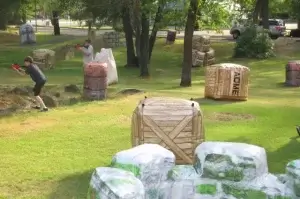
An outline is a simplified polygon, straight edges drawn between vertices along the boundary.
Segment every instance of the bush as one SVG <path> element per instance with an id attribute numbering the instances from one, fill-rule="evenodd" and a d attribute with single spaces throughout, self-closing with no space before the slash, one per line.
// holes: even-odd
<path id="1" fill-rule="evenodd" d="M 234 57 L 239 58 L 245 57 L 250 58 L 255 58 L 264 59 L 275 56 L 275 54 L 273 50 L 274 44 L 272 40 L 269 36 L 268 30 L 260 31 L 259 32 L 255 26 L 246 27 L 246 29 L 245 30 L 238 39 L 236 43 L 236 45 L 234 49 Z"/>

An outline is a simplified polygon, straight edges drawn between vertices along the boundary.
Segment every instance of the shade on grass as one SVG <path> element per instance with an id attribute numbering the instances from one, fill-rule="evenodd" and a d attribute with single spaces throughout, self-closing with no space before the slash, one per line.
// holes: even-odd
<path id="1" fill-rule="evenodd" d="M 133 69 L 126 69 L 122 67 L 125 63 L 126 51 L 122 48 L 113 51 L 117 62 L 120 82 L 116 85 L 110 86 L 109 93 L 110 99 L 105 102 L 82 103 L 71 107 L 62 107 L 43 114 L 35 113 L 19 115 L 8 118 L 0 119 L 0 198 L 36 198 L 40 199 L 53 198 L 58 199 L 85 198 L 91 173 L 95 167 L 110 165 L 112 156 L 118 151 L 130 148 L 130 130 L 131 114 L 138 102 L 144 95 L 114 98 L 114 94 L 124 88 L 137 88 L 147 91 L 147 96 L 174 96 L 188 99 L 193 98 L 199 101 L 204 113 L 207 140 L 244 142 L 265 147 L 267 151 L 270 171 L 277 173 L 284 172 L 286 163 L 299 157 L 300 146 L 296 136 L 295 126 L 300 122 L 299 100 L 300 94 L 298 88 L 284 88 L 281 83 L 285 80 L 284 66 L 287 61 L 296 57 L 283 56 L 268 60 L 230 60 L 233 44 L 225 43 L 218 43 L 214 45 L 218 62 L 233 62 L 243 64 L 251 68 L 251 81 L 249 101 L 236 103 L 230 102 L 218 102 L 202 99 L 204 88 L 204 69 L 193 69 L 193 88 L 179 88 L 182 54 L 182 41 L 178 41 L 174 46 L 164 46 L 162 40 L 156 45 L 151 63 L 151 79 L 144 80 L 137 77 L 140 71 Z M 58 63 L 56 69 L 46 72 L 50 84 L 55 85 L 59 84 L 82 83 L 82 71 L 81 56 L 77 55 L 75 59 Z M 31 49 L 12 46 L 0 49 L 0 85 L 31 84 L 30 80 L 21 78 L 12 72 L 7 66 L 13 58 L 22 59 Z"/>

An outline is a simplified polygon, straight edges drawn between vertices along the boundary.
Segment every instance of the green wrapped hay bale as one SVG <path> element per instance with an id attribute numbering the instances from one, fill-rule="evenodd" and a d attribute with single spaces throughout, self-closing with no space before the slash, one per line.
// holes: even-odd
<path id="1" fill-rule="evenodd" d="M 286 168 L 287 180 L 287 186 L 293 190 L 294 194 L 298 197 L 300 197 L 300 159 L 296 160 L 295 160 L 288 163 Z"/>
<path id="2" fill-rule="evenodd" d="M 234 183 L 234 182 L 227 181 L 223 181 L 222 184 L 222 189 L 224 193 L 224 194 L 227 198 L 240 199 L 294 199 L 292 191 L 287 188 L 284 184 L 282 184 L 276 176 L 271 174 L 267 174 L 252 181 L 246 181 Z"/>
<path id="3" fill-rule="evenodd" d="M 199 179 L 200 177 L 200 175 L 198 175 L 195 169 L 192 165 L 177 165 L 170 171 L 169 171 L 168 175 L 168 179 L 171 180 L 177 180 L 175 181 L 182 180 Z"/>
<path id="4" fill-rule="evenodd" d="M 145 192 L 144 187 L 141 181 L 134 176 L 131 172 L 125 171 L 120 169 L 103 167 L 98 167 L 94 172 L 91 178 L 90 185 L 88 193 L 88 199 L 145 199 Z"/>
<path id="5" fill-rule="evenodd" d="M 203 142 L 196 148 L 195 157 L 195 168 L 198 174 L 199 174 L 204 178 L 233 181 L 235 182 L 239 182 L 243 180 L 252 180 L 258 177 L 268 173 L 267 159 L 265 149 L 257 146 L 241 143 L 219 142 Z"/>
<path id="6" fill-rule="evenodd" d="M 116 154 L 113 158 L 111 165 L 113 167 L 123 169 L 132 172 L 137 178 L 141 180 L 145 188 L 146 195 L 146 199 L 158 199 L 160 183 L 167 180 L 169 171 L 175 166 L 175 155 L 170 151 L 157 144 L 143 144 L 127 150 L 122 151 Z"/>

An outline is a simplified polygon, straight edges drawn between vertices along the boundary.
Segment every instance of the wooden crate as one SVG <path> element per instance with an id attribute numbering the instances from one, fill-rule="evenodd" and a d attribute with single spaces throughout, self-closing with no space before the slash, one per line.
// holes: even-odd
<path id="1" fill-rule="evenodd" d="M 33 51 L 32 52 L 32 56 L 34 63 L 38 65 L 40 69 L 44 70 L 46 69 L 50 69 L 54 68 L 55 62 L 55 51 L 48 49 L 38 49 Z"/>
<path id="2" fill-rule="evenodd" d="M 249 68 L 241 65 L 229 63 L 218 64 L 212 65 L 206 68 L 205 83 L 205 97 L 210 98 L 216 99 L 239 100 L 247 100 L 248 96 L 248 88 L 250 72 Z"/>
<path id="3" fill-rule="evenodd" d="M 156 98 L 146 98 L 139 103 L 133 113 L 131 130 L 132 134 L 132 145 L 135 146 L 147 143 L 159 144 L 164 147 L 172 151 L 176 156 L 176 164 L 192 164 L 194 159 L 194 151 L 197 146 L 204 141 L 204 131 L 202 113 L 199 104 L 194 101 L 172 98 Z"/>

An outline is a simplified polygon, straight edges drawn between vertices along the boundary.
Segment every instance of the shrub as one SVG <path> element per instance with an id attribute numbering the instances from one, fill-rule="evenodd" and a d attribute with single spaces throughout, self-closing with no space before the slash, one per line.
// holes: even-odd
<path id="1" fill-rule="evenodd" d="M 255 58 L 264 59 L 275 56 L 274 49 L 273 51 L 274 44 L 272 40 L 269 36 L 268 30 L 266 30 L 258 31 L 256 27 L 254 26 L 248 26 L 250 27 L 246 27 L 245 31 L 241 34 L 236 43 L 234 50 L 234 57 L 239 58 L 245 57 L 250 58 Z"/>

